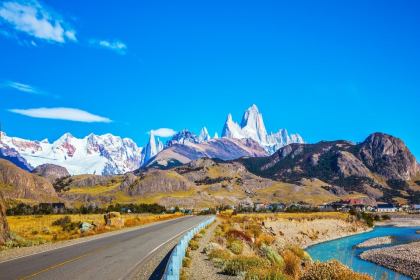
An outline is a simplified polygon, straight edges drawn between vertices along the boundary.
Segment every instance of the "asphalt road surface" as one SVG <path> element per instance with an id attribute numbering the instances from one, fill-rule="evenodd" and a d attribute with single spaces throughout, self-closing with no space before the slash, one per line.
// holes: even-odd
<path id="1" fill-rule="evenodd" d="M 129 279 L 137 268 L 152 254 L 172 239 L 198 224 L 207 218 L 202 216 L 195 217 L 184 217 L 179 219 L 171 220 L 130 231 L 77 244 L 0 263 L 0 279 L 52 279 L 56 280 L 77 279 L 99 279 L 103 280 L 110 279 L 114 280 L 119 279 Z"/>

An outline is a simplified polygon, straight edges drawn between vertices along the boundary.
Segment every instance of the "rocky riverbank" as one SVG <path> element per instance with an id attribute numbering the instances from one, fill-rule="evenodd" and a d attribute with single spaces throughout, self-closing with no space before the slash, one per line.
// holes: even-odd
<path id="1" fill-rule="evenodd" d="M 374 225 L 381 226 L 386 226 L 407 227 L 413 227 L 420 226 L 420 214 L 407 214 L 396 213 L 392 214 L 387 214 L 389 215 L 391 219 L 389 220 L 382 221 L 374 223 L 376 224 Z"/>
<path id="2" fill-rule="evenodd" d="M 385 245 L 390 244 L 393 242 L 393 238 L 390 236 L 386 236 L 382 237 L 378 237 L 369 239 L 355 246 L 358 248 L 365 248 L 377 246 L 381 245 Z"/>
<path id="3" fill-rule="evenodd" d="M 373 262 L 380 265 L 394 270 L 409 276 L 416 280 L 420 280 L 420 242 L 415 242 L 407 244 L 401 245 L 384 248 L 374 249 L 363 252 L 360 256 L 360 258 Z"/>

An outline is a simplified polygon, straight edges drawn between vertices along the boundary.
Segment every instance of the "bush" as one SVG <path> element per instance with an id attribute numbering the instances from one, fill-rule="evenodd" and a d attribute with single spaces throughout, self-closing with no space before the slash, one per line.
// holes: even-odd
<path id="1" fill-rule="evenodd" d="M 284 260 L 272 247 L 264 245 L 261 247 L 262 254 L 271 262 L 271 264 L 278 266 L 282 268 L 284 267 Z"/>
<path id="2" fill-rule="evenodd" d="M 184 257 L 183 262 L 183 267 L 189 268 L 191 265 L 192 259 L 188 257 Z"/>
<path id="3" fill-rule="evenodd" d="M 227 245 L 229 246 L 227 246 L 230 251 L 237 255 L 239 255 L 243 252 L 244 246 L 242 241 L 238 240 L 234 240 Z"/>
<path id="4" fill-rule="evenodd" d="M 275 239 L 273 236 L 265 233 L 263 233 L 257 238 L 256 242 L 257 246 L 260 246 L 264 244 L 266 245 L 270 245 L 274 243 Z"/>
<path id="5" fill-rule="evenodd" d="M 391 218 L 389 215 L 385 214 L 381 216 L 382 220 L 390 220 Z"/>
<path id="6" fill-rule="evenodd" d="M 252 243 L 252 239 L 249 235 L 242 231 L 234 229 L 230 229 L 226 234 L 227 237 L 231 239 L 239 239 L 249 243 Z"/>
<path id="7" fill-rule="evenodd" d="M 246 275 L 245 280 L 287 280 L 291 278 L 289 278 L 283 274 L 282 270 L 278 268 L 273 268 L 269 267 L 271 268 L 254 268 L 249 270 Z"/>
<path id="8" fill-rule="evenodd" d="M 287 275 L 291 276 L 296 279 L 301 275 L 302 263 L 301 258 L 296 255 L 293 251 L 289 250 L 285 250 L 283 253 L 284 267 L 284 271 Z M 321 278 L 319 279 L 323 279 L 325 278 Z"/>
<path id="9" fill-rule="evenodd" d="M 62 226 L 62 227 L 70 223 L 71 223 L 71 218 L 69 216 L 65 216 L 63 217 L 58 219 L 52 223 L 52 226 Z"/>
<path id="10" fill-rule="evenodd" d="M 195 240 L 191 240 L 189 243 L 189 248 L 192 250 L 198 250 L 199 246 L 199 242 Z"/>
<path id="11" fill-rule="evenodd" d="M 309 259 L 308 258 L 308 257 L 310 258 L 308 253 L 306 253 L 303 249 L 298 246 L 294 245 L 290 246 L 289 245 L 288 249 L 293 252 L 296 256 L 303 260 Z"/>
<path id="12" fill-rule="evenodd" d="M 224 274 L 234 276 L 239 276 L 249 270 L 256 268 L 262 268 L 267 267 L 269 266 L 267 262 L 263 259 L 259 257 L 249 256 L 237 256 L 227 261 L 225 267 L 223 271 Z"/>
<path id="13" fill-rule="evenodd" d="M 79 228 L 80 224 L 80 222 L 72 222 L 70 217 L 69 216 L 65 216 L 65 217 L 60 218 L 53 222 L 52 225 L 55 226 L 61 226 L 63 231 L 65 231 L 69 232 Z"/>
<path id="14" fill-rule="evenodd" d="M 317 280 L 321 279 L 338 280 L 372 280 L 372 278 L 365 274 L 356 273 L 336 260 L 335 260 L 324 263 L 316 262 L 308 268 L 300 279 L 303 280 Z"/>
<path id="15" fill-rule="evenodd" d="M 221 259 L 225 260 L 230 259 L 231 255 L 229 252 L 229 251 L 221 249 L 213 249 L 208 255 L 209 259 L 213 260 L 214 259 Z"/>

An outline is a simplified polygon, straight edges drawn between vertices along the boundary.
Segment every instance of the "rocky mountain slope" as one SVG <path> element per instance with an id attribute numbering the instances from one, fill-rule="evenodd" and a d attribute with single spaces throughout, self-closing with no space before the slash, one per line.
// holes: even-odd
<path id="1" fill-rule="evenodd" d="M 237 159 L 243 157 L 265 156 L 269 154 L 257 143 L 250 139 L 234 139 L 224 138 L 214 139 L 204 142 L 195 141 L 197 136 L 192 135 L 187 142 L 184 138 L 181 143 L 172 140 L 168 142 L 168 147 L 162 151 L 149 161 L 147 167 L 151 167 L 168 168 L 184 164 L 200 158 L 215 158 L 225 160 Z"/>
<path id="2" fill-rule="evenodd" d="M 33 168 L 26 160 L 26 159 L 21 156 L 15 149 L 11 148 L 0 148 L 0 158 L 7 160 L 13 163 L 17 166 L 27 171 L 31 171 Z"/>
<path id="3" fill-rule="evenodd" d="M 57 195 L 53 186 L 49 181 L 44 178 L 21 169 L 10 162 L 6 160 L 0 159 L 0 190 L 3 194 L 5 199 L 38 202 L 48 202 L 57 201 L 58 199 Z"/>
<path id="4" fill-rule="evenodd" d="M 261 177 L 251 173 L 240 162 L 227 162 L 205 158 L 201 158 L 184 165 L 166 170 L 154 169 L 140 170 L 134 174 L 129 172 L 123 176 L 95 176 L 98 180 L 81 183 L 85 178 L 89 178 L 95 175 L 72 176 L 74 177 L 64 179 L 66 187 L 59 192 L 60 198 L 76 205 L 80 203 L 99 205 L 105 205 L 111 203 L 158 203 L 167 207 L 176 206 L 191 208 L 214 207 L 220 205 L 238 205 L 242 203 L 247 204 L 258 201 L 267 203 L 274 202 L 284 202 L 303 201 L 315 204 L 337 200 L 338 196 L 321 187 L 328 183 L 317 181 L 305 180 L 295 184 L 284 183 Z M 339 195 L 346 195 L 345 191 Z"/>
<path id="5" fill-rule="evenodd" d="M 6 217 L 6 208 L 4 200 L 2 195 L 0 191 L 0 246 L 4 244 L 9 238 L 9 229 Z"/>
<path id="6" fill-rule="evenodd" d="M 36 167 L 33 171 L 32 169 L 32 173 L 45 178 L 51 182 L 52 183 L 56 182 L 59 179 L 70 176 L 70 174 L 67 170 L 67 169 L 61 166 L 56 165 L 52 164 L 43 164 Z"/>
<path id="7" fill-rule="evenodd" d="M 379 201 L 417 202 L 420 197 L 419 168 L 414 157 L 401 140 L 386 134 L 378 133 L 372 134 L 362 143 L 356 144 L 346 141 L 338 141 L 320 142 L 316 144 L 291 144 L 268 156 L 266 151 L 252 139 L 233 139 L 227 138 L 213 139 L 200 143 L 194 135 L 185 131 L 180 136 L 152 159 L 152 164 L 145 169 L 139 169 L 135 172 L 117 176 L 88 175 L 67 176 L 55 180 L 53 185 L 60 199 L 76 206 L 83 204 L 104 205 L 115 203 L 159 203 L 166 206 L 201 207 L 213 207 L 219 205 L 229 205 L 248 204 L 254 202 L 297 202 L 302 201 L 313 204 L 318 204 L 346 198 L 361 197 L 372 202 Z M 5 161 L 1 161 L 0 176 L 3 174 L 8 180 L 0 178 L 5 193 L 8 198 L 38 200 L 56 197 L 50 181 L 22 170 Z M 238 157 L 248 152 L 250 157 L 225 161 L 207 157 L 222 158 L 237 154 Z M 48 177 L 49 172 L 39 168 L 38 174 Z M 226 150 L 226 155 L 219 152 Z M 166 161 L 169 157 L 172 161 Z"/>
<path id="8" fill-rule="evenodd" d="M 295 182 L 305 178 L 316 178 L 340 187 L 347 191 L 357 191 L 378 199 L 391 200 L 396 197 L 406 200 L 414 199 L 420 194 L 416 184 L 406 182 L 412 180 L 420 173 L 416 159 L 401 140 L 392 136 L 381 133 L 374 133 L 363 142 L 357 145 L 347 141 L 338 141 L 322 142 L 315 144 L 292 144 L 280 149 L 273 155 L 263 158 L 244 159 L 240 160 L 250 171 L 264 177 L 287 182 Z"/>

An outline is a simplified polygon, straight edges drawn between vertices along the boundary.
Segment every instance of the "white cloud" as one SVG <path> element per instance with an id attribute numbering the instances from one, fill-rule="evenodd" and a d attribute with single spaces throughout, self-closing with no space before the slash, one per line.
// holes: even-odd
<path id="1" fill-rule="evenodd" d="M 160 128 L 158 129 L 150 131 L 156 136 L 163 137 L 170 137 L 176 134 L 177 132 L 175 130 L 168 128 Z"/>
<path id="2" fill-rule="evenodd" d="M 63 43 L 67 41 L 77 41 L 76 33 L 58 14 L 42 5 L 36 0 L 17 0 L 15 1 L 7 1 L 0 4 L 0 20 L 1 20 L 7 23 L 16 30 L 25 33 L 30 36 L 51 42 Z"/>
<path id="3" fill-rule="evenodd" d="M 9 81 L 7 81 L 3 84 L 7 87 L 9 87 L 23 92 L 35 94 L 39 94 L 41 92 L 32 86 L 25 84 L 17 82 Z"/>
<path id="4" fill-rule="evenodd" d="M 119 54 L 124 55 L 125 55 L 127 51 L 127 47 L 126 44 L 119 40 L 107 41 L 109 40 L 91 40 L 90 42 L 91 44 L 99 47 L 102 48 L 114 51 Z"/>
<path id="5" fill-rule="evenodd" d="M 57 107 L 59 108 L 43 108 L 21 109 L 9 109 L 9 111 L 14 113 L 19 114 L 30 117 L 37 118 L 52 119 L 63 120 L 92 123 L 94 122 L 109 123 L 113 121 L 108 118 L 96 115 L 79 109 L 73 108 L 63 108 Z"/>

